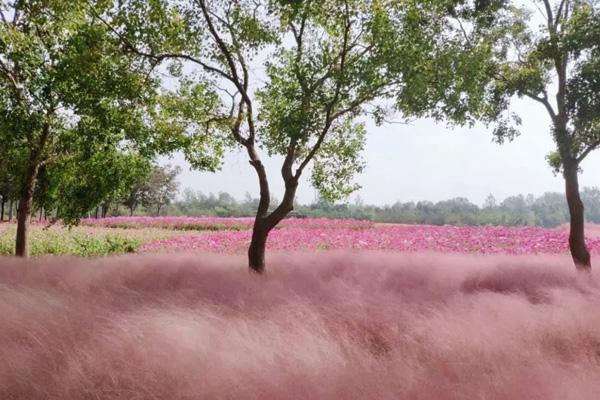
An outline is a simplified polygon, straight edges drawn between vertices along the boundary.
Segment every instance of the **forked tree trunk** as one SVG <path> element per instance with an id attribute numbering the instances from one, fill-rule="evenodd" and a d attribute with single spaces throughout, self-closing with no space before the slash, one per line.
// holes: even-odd
<path id="1" fill-rule="evenodd" d="M 15 251 L 15 255 L 21 257 L 29 257 L 29 252 L 27 234 L 31 214 L 36 181 L 39 167 L 39 164 L 33 156 L 29 163 L 24 184 L 19 202 L 19 206 L 17 214 L 17 227 Z"/>
<path id="2" fill-rule="evenodd" d="M 273 212 L 266 216 L 258 214 L 254 223 L 251 241 L 248 251 L 249 268 L 253 271 L 259 274 L 265 272 L 265 261 L 266 245 L 270 231 L 293 210 L 293 205 L 298 182 L 296 178 L 290 178 L 286 183 L 286 187 L 284 197 L 282 201 L 279 205 Z M 261 202 L 268 205 L 268 200 L 263 197 L 265 191 L 261 191 Z"/>
<path id="3" fill-rule="evenodd" d="M 577 269 L 584 271 L 591 271 L 591 258 L 585 242 L 584 227 L 584 206 L 579 193 L 578 174 L 578 167 L 576 163 L 571 164 L 566 164 L 564 168 L 565 190 L 570 216 L 570 221 L 569 244 L 571 255 Z"/>

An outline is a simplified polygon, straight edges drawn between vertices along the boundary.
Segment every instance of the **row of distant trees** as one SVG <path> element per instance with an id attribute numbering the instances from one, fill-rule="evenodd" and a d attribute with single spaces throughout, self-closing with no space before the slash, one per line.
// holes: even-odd
<path id="1" fill-rule="evenodd" d="M 366 165 L 361 157 L 366 141 L 365 118 L 384 124 L 391 120 L 429 117 L 455 125 L 472 125 L 479 121 L 491 127 L 498 143 L 512 139 L 519 133 L 520 116 L 511 103 L 516 96 L 536 102 L 547 113 L 555 150 L 547 156 L 551 166 L 563 176 L 570 219 L 569 247 L 576 267 L 587 270 L 592 267 L 584 236 L 584 210 L 577 178 L 582 161 L 600 145 L 600 8 L 598 0 L 391 0 L 9 0 L 0 2 L 0 169 L 17 177 L 10 185 L 18 194 L 19 209 L 14 253 L 22 257 L 28 254 L 27 229 L 37 198 L 50 202 L 41 206 L 69 223 L 93 211 L 99 202 L 113 203 L 134 184 L 137 172 L 158 156 L 181 151 L 194 168 L 213 172 L 219 169 L 225 149 L 236 148 L 246 152 L 260 192 L 248 254 L 249 267 L 256 272 L 264 271 L 266 242 L 272 229 L 293 210 L 300 177 L 310 174 L 310 182 L 329 202 L 346 196 L 358 188 L 353 179 Z M 280 156 L 279 176 L 285 187 L 279 201 L 273 205 L 270 182 L 273 178 L 262 162 L 264 156 Z M 411 168 L 399 158 L 397 168 Z"/>
<path id="2" fill-rule="evenodd" d="M 499 202 L 491 194 L 481 207 L 464 198 L 457 198 L 436 202 L 427 201 L 409 202 L 397 202 L 392 205 L 380 206 L 366 205 L 359 199 L 354 202 L 332 202 L 320 200 L 310 204 L 295 204 L 292 216 L 307 217 L 349 218 L 391 223 L 445 225 L 445 224 L 472 225 L 540 226 L 555 227 L 569 222 L 568 206 L 563 194 L 550 192 L 537 197 L 531 194 L 511 196 Z M 187 189 L 183 193 L 182 197 L 166 206 L 164 212 L 169 215 L 239 217 L 253 216 L 259 200 L 247 194 L 244 199 L 240 200 L 225 192 L 206 194 Z M 586 219 L 593 223 L 600 223 L 600 188 L 584 188 L 581 194 L 586 206 Z"/>
<path id="3" fill-rule="evenodd" d="M 510 196 L 499 202 L 493 195 L 489 195 L 481 207 L 464 198 L 457 198 L 436 202 L 427 201 L 409 202 L 399 202 L 385 206 L 365 205 L 359 197 L 355 202 L 333 202 L 321 199 L 311 204 L 294 204 L 294 211 L 290 216 L 303 217 L 350 218 L 386 223 L 445 225 L 490 225 L 555 227 L 569 222 L 568 204 L 562 193 L 547 192 L 537 198 L 533 194 Z M 201 191 L 185 190 L 179 198 L 177 176 L 180 171 L 179 167 L 152 165 L 150 169 L 140 173 L 128 188 L 119 196 L 97 204 L 86 216 L 93 218 L 129 215 L 148 215 L 242 217 L 253 217 L 260 200 L 248 194 L 240 201 L 227 192 L 205 194 Z M 581 196 L 586 205 L 586 220 L 592 223 L 600 223 L 600 188 L 583 188 Z M 52 220 L 57 214 L 55 209 L 43 208 L 49 204 L 59 204 L 60 195 L 55 201 L 42 197 L 52 191 L 37 192 L 34 201 L 34 216 L 40 220 Z M 18 202 L 15 197 L 0 191 L 0 221 L 13 219 L 16 215 Z M 273 199 L 272 203 L 277 204 L 277 199 Z"/>
<path id="4" fill-rule="evenodd" d="M 125 212 L 130 215 L 139 212 L 148 215 L 160 215 L 164 207 L 170 204 L 175 199 L 178 192 L 177 176 L 181 170 L 180 166 L 162 165 L 148 163 L 130 172 L 127 181 L 115 187 L 113 192 L 99 198 L 92 196 L 91 200 L 95 199 L 97 203 L 88 203 L 86 207 L 88 211 L 77 216 L 98 217 L 105 217 L 109 215 L 119 215 Z M 61 210 L 71 206 L 64 202 L 70 200 L 61 192 L 63 180 L 53 180 L 50 175 L 44 169 L 40 174 L 33 197 L 31 213 L 39 220 L 47 220 L 52 221 L 62 217 Z M 11 183 L 20 177 L 6 173 L 0 175 L 0 221 L 11 220 L 17 217 L 19 206 L 19 193 L 14 189 L 18 186 Z M 86 194 L 80 191 L 76 197 L 84 203 Z"/>

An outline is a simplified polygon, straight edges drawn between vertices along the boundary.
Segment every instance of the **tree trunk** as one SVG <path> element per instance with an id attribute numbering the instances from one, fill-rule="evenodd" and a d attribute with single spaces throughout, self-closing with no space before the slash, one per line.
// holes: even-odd
<path id="1" fill-rule="evenodd" d="M 570 221 L 569 244 L 571 255 L 577 269 L 584 271 L 591 271 L 591 257 L 585 243 L 584 226 L 584 206 L 579 193 L 578 174 L 578 165 L 575 163 L 565 163 L 564 169 L 565 189 L 570 216 Z"/>
<path id="2" fill-rule="evenodd" d="M 259 273 L 263 273 L 265 269 L 265 260 L 266 244 L 269 232 L 267 228 L 265 219 L 259 219 L 258 216 L 254 223 L 251 242 L 248 251 L 249 268 L 254 272 Z"/>
<path id="3" fill-rule="evenodd" d="M 29 253 L 27 235 L 27 231 L 29 224 L 38 172 L 42 161 L 40 156 L 45 147 L 50 135 L 50 127 L 49 123 L 45 123 L 40 136 L 38 146 L 31 150 L 28 161 L 27 169 L 20 196 L 17 213 L 17 226 L 15 250 L 15 256 L 28 257 Z"/>
<path id="4" fill-rule="evenodd" d="M 253 228 L 252 239 L 248 251 L 249 268 L 254 272 L 259 273 L 263 273 L 265 269 L 265 255 L 268 236 L 271 230 L 293 210 L 293 205 L 298 182 L 296 178 L 290 178 L 286 183 L 286 187 L 284 197 L 282 201 L 279 205 L 272 213 L 267 216 L 263 216 L 257 214 Z"/>
<path id="5" fill-rule="evenodd" d="M 5 207 L 6 200 L 5 196 L 2 196 L 2 199 L 0 209 L 0 222 L 5 220 L 4 219 Z"/>
<path id="6" fill-rule="evenodd" d="M 95 219 L 98 219 L 99 215 L 99 207 L 97 206 L 95 210 Z"/>
<path id="7" fill-rule="evenodd" d="M 13 217 L 14 201 L 12 198 L 9 201 L 9 213 L 8 218 L 9 222 L 12 222 Z"/>
<path id="8" fill-rule="evenodd" d="M 15 255 L 21 257 L 28 257 L 29 253 L 27 235 L 31 212 L 32 210 L 33 198 L 39 165 L 39 163 L 32 157 L 29 162 L 24 184 L 21 194 L 17 215 L 17 229 L 16 238 Z"/>

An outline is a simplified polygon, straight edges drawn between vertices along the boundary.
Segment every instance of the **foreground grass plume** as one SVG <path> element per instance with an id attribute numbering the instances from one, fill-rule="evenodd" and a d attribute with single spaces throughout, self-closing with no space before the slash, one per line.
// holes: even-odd
<path id="1" fill-rule="evenodd" d="M 600 289 L 596 278 L 577 276 L 565 256 L 482 256 L 422 254 L 400 255 L 367 252 L 363 253 L 273 254 L 271 272 L 263 277 L 248 275 L 243 256 L 201 255 L 134 255 L 100 259 L 42 258 L 26 261 L 0 257 L 0 398 L 5 399 L 478 399 L 600 399 Z"/>

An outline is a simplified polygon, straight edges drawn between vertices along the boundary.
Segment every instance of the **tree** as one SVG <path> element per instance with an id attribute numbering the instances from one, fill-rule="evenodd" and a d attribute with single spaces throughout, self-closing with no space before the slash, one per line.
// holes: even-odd
<path id="1" fill-rule="evenodd" d="M 534 0 L 532 8 L 521 7 L 522 2 L 499 1 L 460 1 L 452 6 L 444 36 L 446 56 L 439 59 L 445 66 L 439 65 L 439 69 L 428 82 L 429 98 L 445 100 L 436 104 L 432 115 L 449 112 L 471 122 L 471 118 L 495 125 L 494 135 L 500 143 L 513 138 L 519 133 L 520 116 L 508 111 L 513 96 L 528 98 L 539 104 L 549 115 L 551 122 L 551 133 L 557 149 L 547 159 L 556 172 L 562 172 L 570 218 L 569 248 L 577 269 L 587 270 L 591 268 L 590 255 L 585 245 L 584 230 L 584 209 L 579 191 L 578 174 L 581 162 L 600 145 L 600 60 L 600 2 L 591 0 Z M 538 15 L 544 16 L 539 27 L 535 22 Z"/>
<path id="2" fill-rule="evenodd" d="M 182 149 L 191 153 L 190 158 L 196 160 L 199 168 L 214 169 L 220 155 L 218 147 L 213 154 L 202 153 L 210 137 L 194 135 L 194 128 L 178 123 L 179 115 L 187 112 L 180 101 L 173 102 L 168 92 L 159 98 L 159 76 L 154 72 L 156 65 L 137 55 L 124 51 L 118 31 L 106 24 L 104 18 L 109 18 L 117 24 L 121 21 L 120 1 L 54 0 L 0 2 L 0 131 L 3 156 L 10 152 L 17 153 L 22 176 L 19 180 L 19 206 L 16 242 L 16 255 L 28 256 L 27 232 L 39 171 L 43 169 L 52 170 L 54 165 L 64 167 L 62 177 L 76 177 L 64 171 L 70 161 L 81 163 L 79 171 L 90 174 L 65 181 L 71 194 L 81 196 L 80 202 L 69 201 L 69 207 L 61 207 L 63 217 L 76 221 L 98 199 L 116 191 L 109 185 L 118 182 L 102 172 L 117 171 L 105 169 L 107 160 L 132 161 L 137 157 L 152 158 L 155 153 Z M 191 104 L 198 105 L 201 93 L 197 91 L 180 100 L 193 100 Z M 119 168 L 120 175 L 125 169 Z"/>
<path id="3" fill-rule="evenodd" d="M 18 185 L 19 180 L 21 175 L 15 165 L 18 158 L 18 152 L 6 150 L 2 154 L 0 161 L 0 196 L 1 200 L 0 209 L 0 221 L 4 221 L 6 208 L 8 204 L 8 219 L 12 219 L 12 214 L 13 204 L 17 197 L 15 189 Z"/>
<path id="4" fill-rule="evenodd" d="M 176 197 L 178 190 L 178 183 L 176 179 L 181 170 L 179 166 L 174 167 L 167 165 L 163 167 L 155 165 L 153 168 L 141 190 L 141 203 L 148 209 L 155 209 L 157 217 L 159 215 L 162 207 L 169 204 Z"/>
<path id="5" fill-rule="evenodd" d="M 173 27 L 188 26 L 182 38 L 173 32 L 161 48 L 157 48 L 157 37 L 149 38 L 146 43 L 138 39 L 145 34 L 122 34 L 123 43 L 133 52 L 158 62 L 169 59 L 191 63 L 212 76 L 212 87 L 223 90 L 222 107 L 227 113 L 218 115 L 206 122 L 227 121 L 221 128 L 227 135 L 229 141 L 245 149 L 252 167 L 256 172 L 260 194 L 248 256 L 250 269 L 261 273 L 265 267 L 265 249 L 269 232 L 293 210 L 295 196 L 301 175 L 311 166 L 311 183 L 320 191 L 323 198 L 331 200 L 346 196 L 359 187 L 351 179 L 364 168 L 360 156 L 366 133 L 363 124 L 356 119 L 361 115 L 372 114 L 380 124 L 385 118 L 384 108 L 377 102 L 411 85 L 386 67 L 387 46 L 393 41 L 402 51 L 395 52 L 397 66 L 415 62 L 429 50 L 425 46 L 436 32 L 426 25 L 436 20 L 423 17 L 423 8 L 415 1 L 401 1 L 395 10 L 396 26 L 390 26 L 389 5 L 380 1 L 336 0 L 314 1 L 223 1 L 195 0 L 174 4 L 165 0 L 160 15 L 176 15 L 167 26 Z M 272 207 L 269 179 L 258 148 L 264 148 L 268 154 L 282 156 L 281 173 L 285 188 L 282 200 Z M 257 79 L 251 72 L 259 61 L 257 55 L 265 54 L 265 79 Z M 389 35 L 393 27 L 401 35 L 392 40 Z M 136 7 L 133 3 L 128 6 L 133 19 Z M 256 87 L 262 81 L 267 81 L 263 86 Z"/>

